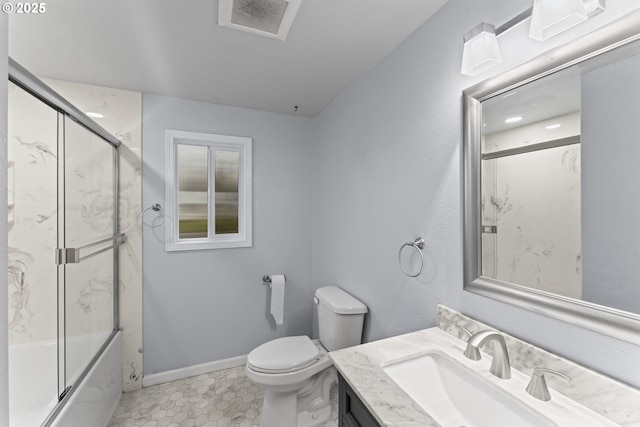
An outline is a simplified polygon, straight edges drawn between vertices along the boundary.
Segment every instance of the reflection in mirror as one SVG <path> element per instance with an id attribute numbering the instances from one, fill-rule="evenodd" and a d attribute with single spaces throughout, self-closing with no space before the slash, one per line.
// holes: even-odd
<path id="1" fill-rule="evenodd" d="M 640 78 L 640 14 L 639 10 L 578 40 L 545 53 L 528 63 L 465 90 L 465 217 L 464 246 L 465 290 L 489 297 L 639 344 L 640 339 L 640 194 L 637 187 L 640 180 Z"/>
<path id="2" fill-rule="evenodd" d="M 483 126 L 482 131 L 481 164 L 482 197 L 481 202 L 482 275 L 488 277 L 578 299 L 582 297 L 580 214 L 580 76 L 571 68 L 492 98 L 482 103 Z"/>

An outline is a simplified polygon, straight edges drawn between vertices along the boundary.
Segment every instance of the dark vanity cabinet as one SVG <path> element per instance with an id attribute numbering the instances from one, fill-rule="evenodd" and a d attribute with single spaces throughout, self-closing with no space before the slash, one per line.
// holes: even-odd
<path id="1" fill-rule="evenodd" d="M 341 375 L 338 373 L 339 381 L 339 427 L 382 427 L 376 420 L 355 392 Z"/>

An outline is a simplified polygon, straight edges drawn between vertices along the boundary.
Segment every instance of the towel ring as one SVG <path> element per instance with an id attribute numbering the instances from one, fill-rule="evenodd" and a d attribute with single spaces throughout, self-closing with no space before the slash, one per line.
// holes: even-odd
<path id="1" fill-rule="evenodd" d="M 422 251 L 425 245 L 424 238 L 418 237 L 412 242 L 408 242 L 402 245 L 399 250 L 398 255 L 398 261 L 403 272 L 403 273 L 409 277 L 415 277 L 419 276 L 422 272 L 424 267 L 424 256 Z M 401 257 L 402 251 L 406 246 L 410 246 L 415 248 L 419 254 L 421 259 L 421 265 L 419 271 L 414 275 L 410 274 L 404 267 L 402 263 L 402 259 Z"/>
<path id="2" fill-rule="evenodd" d="M 146 226 L 151 228 L 155 228 L 161 226 L 165 221 L 165 217 L 163 212 L 160 211 L 163 210 L 162 209 L 160 204 L 156 203 L 142 211 L 141 216 L 142 223 Z M 144 216 L 146 212 L 151 209 L 155 212 L 161 212 L 162 217 L 162 221 L 159 223 L 154 225 L 152 224 L 147 224 L 144 219 Z"/>

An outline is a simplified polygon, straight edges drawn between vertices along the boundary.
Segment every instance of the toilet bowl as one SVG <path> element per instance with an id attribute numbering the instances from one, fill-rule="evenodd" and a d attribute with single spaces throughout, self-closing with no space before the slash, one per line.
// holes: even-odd
<path id="1" fill-rule="evenodd" d="M 331 286 L 317 289 L 314 300 L 318 306 L 318 319 L 320 340 L 312 340 L 307 336 L 295 336 L 279 338 L 261 345 L 248 354 L 246 369 L 247 378 L 265 390 L 260 427 L 313 427 L 324 423 L 330 419 L 331 411 L 329 394 L 332 385 L 337 383 L 337 373 L 329 357 L 327 352 L 361 343 L 363 321 L 367 308 L 359 301 L 338 287 Z"/>
<path id="2" fill-rule="evenodd" d="M 252 351 L 248 357 L 246 373 L 249 379 L 265 389 L 265 394 L 261 419 L 261 426 L 288 426 L 307 427 L 316 426 L 329 420 L 331 413 L 329 398 L 330 387 L 338 378 L 327 352 L 317 340 L 312 340 L 305 336 L 295 336 L 276 339 L 266 343 Z"/>

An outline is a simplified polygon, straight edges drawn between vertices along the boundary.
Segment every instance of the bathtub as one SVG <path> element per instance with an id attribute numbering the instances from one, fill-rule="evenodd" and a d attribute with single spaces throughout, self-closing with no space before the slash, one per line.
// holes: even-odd
<path id="1" fill-rule="evenodd" d="M 55 408 L 57 404 L 58 377 L 57 342 L 52 341 L 13 345 L 9 345 L 9 406 L 11 427 L 30 427 L 39 426 Z M 58 413 L 51 425 L 69 427 L 106 426 L 119 401 L 122 391 L 121 358 L 121 333 L 118 331 L 88 374 L 77 387 L 66 404 Z M 88 336 L 73 337 L 67 340 L 68 356 L 68 372 L 78 373 L 88 357 L 90 349 L 96 348 L 96 342 L 104 342 L 110 334 L 95 334 Z M 68 376 L 77 377 L 74 373 Z"/>
<path id="2" fill-rule="evenodd" d="M 57 345 L 55 341 L 13 345 L 9 346 L 9 394 L 10 426 L 15 427 L 33 427 L 41 424 L 57 403 Z"/>

